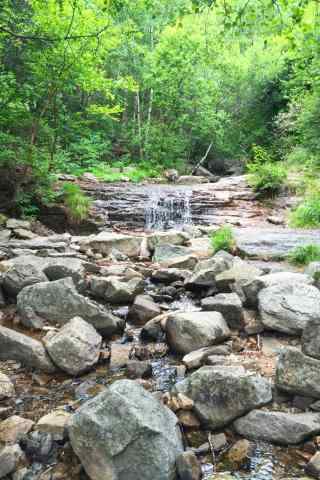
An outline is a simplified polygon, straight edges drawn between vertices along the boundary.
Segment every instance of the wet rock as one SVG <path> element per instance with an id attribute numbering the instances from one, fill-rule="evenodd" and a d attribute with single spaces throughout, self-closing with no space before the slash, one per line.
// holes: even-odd
<path id="1" fill-rule="evenodd" d="M 306 355 L 308 355 L 317 359 L 320 359 L 320 328 L 319 319 L 315 320 L 311 320 L 307 325 L 303 332 L 302 339 L 302 352 Z"/>
<path id="2" fill-rule="evenodd" d="M 161 314 L 161 310 L 159 306 L 152 300 L 152 298 L 147 295 L 139 295 L 135 298 L 134 302 L 129 311 L 129 319 L 135 324 L 139 325 L 143 325 L 150 320 L 155 317 Z"/>
<path id="3" fill-rule="evenodd" d="M 241 367 L 213 367 L 207 366 L 201 368 L 190 375 L 189 377 L 175 385 L 173 389 L 173 393 L 182 393 L 194 401 L 194 411 L 204 425 L 214 430 L 228 425 L 231 421 L 255 408 L 262 406 L 268 403 L 272 400 L 272 395 L 271 384 L 263 378 L 246 371 Z"/>
<path id="4" fill-rule="evenodd" d="M 247 282 L 261 275 L 262 275 L 263 271 L 248 263 L 238 258 L 234 260 L 233 266 L 229 269 L 221 273 L 216 276 L 216 286 L 220 291 L 225 292 L 231 289 L 233 284 L 236 284 L 240 282 Z"/>
<path id="5" fill-rule="evenodd" d="M 249 441 L 245 439 L 241 439 L 243 440 L 238 440 L 229 450 L 227 454 L 227 460 L 233 464 L 233 468 L 237 469 L 239 468 L 249 460 L 250 452 L 251 450 L 251 446 Z"/>
<path id="6" fill-rule="evenodd" d="M 91 324 L 104 335 L 111 335 L 118 332 L 123 328 L 124 322 L 112 314 L 95 302 L 78 293 L 71 278 L 67 278 L 49 282 L 45 282 L 24 288 L 19 294 L 17 300 L 17 306 L 22 322 L 25 326 L 39 328 L 39 321 L 41 324 L 42 319 L 59 324 L 65 324 L 74 317 L 80 315 L 86 321 Z"/>
<path id="7" fill-rule="evenodd" d="M 177 231 L 171 230 L 164 232 L 156 232 L 148 236 L 147 241 L 148 239 L 148 249 L 152 252 L 154 252 L 156 248 L 161 245 L 185 245 L 190 238 L 188 234 L 181 231 Z"/>
<path id="8" fill-rule="evenodd" d="M 178 268 L 160 268 L 162 269 L 155 270 L 151 278 L 155 281 L 161 282 L 167 284 L 182 280 L 183 281 L 190 276 L 191 272 L 190 271 Z"/>
<path id="9" fill-rule="evenodd" d="M 18 467 L 24 460 L 25 458 L 24 454 L 19 445 L 8 445 L 0 449 L 0 479 L 5 477 L 15 471 Z"/>
<path id="10" fill-rule="evenodd" d="M 176 462 L 177 468 L 177 472 L 180 480 L 200 480 L 202 476 L 201 466 L 194 452 L 190 451 L 187 451 L 180 454 L 177 458 Z"/>
<path id="11" fill-rule="evenodd" d="M 18 294 L 24 287 L 36 284 L 40 282 L 45 282 L 49 280 L 44 273 L 41 266 L 32 261 L 28 263 L 24 256 L 21 263 L 17 261 L 4 273 L 3 278 L 2 286 L 6 294 L 10 297 L 16 297 Z M 41 259 L 39 259 L 38 263 L 41 263 Z"/>
<path id="12" fill-rule="evenodd" d="M 205 298 L 201 301 L 201 305 L 204 310 L 209 311 L 215 311 L 221 313 L 225 319 L 228 325 L 232 329 L 238 329 L 242 328 L 243 324 L 243 314 L 242 303 L 239 297 L 236 293 L 227 293 L 225 294 L 221 293 L 213 297 L 209 297 Z"/>
<path id="13" fill-rule="evenodd" d="M 171 313 L 168 318 L 166 325 L 166 331 L 167 339 L 171 349 L 176 353 L 185 354 L 189 353 L 197 349 L 221 343 L 230 336 L 230 331 L 222 315 L 217 312 L 194 312 L 190 313 Z"/>
<path id="14" fill-rule="evenodd" d="M 244 296 L 244 300 L 247 306 L 255 308 L 258 306 L 258 295 L 261 290 L 270 287 L 278 285 L 285 285 L 289 286 L 297 283 L 312 284 L 313 280 L 307 275 L 301 273 L 291 272 L 275 272 L 277 273 L 272 273 L 248 280 L 250 281 L 235 286 L 242 290 Z"/>
<path id="15" fill-rule="evenodd" d="M 245 416 L 235 421 L 234 426 L 238 434 L 252 440 L 261 440 L 272 443 L 284 445 L 297 444 L 302 442 L 311 437 L 320 433 L 320 414 L 312 413 L 300 413 L 296 414 L 270 411 L 254 410 Z"/>
<path id="16" fill-rule="evenodd" d="M 9 219 L 8 219 L 6 223 L 6 227 L 13 230 L 22 228 L 23 229 L 30 230 L 31 228 L 31 222 L 12 218 Z"/>
<path id="17" fill-rule="evenodd" d="M 188 369 L 192 369 L 197 368 L 203 365 L 206 361 L 209 356 L 214 355 L 222 355 L 220 356 L 229 355 L 232 351 L 232 346 L 229 342 L 225 343 L 226 344 L 207 347 L 202 348 L 191 352 L 184 356 L 182 361 Z"/>
<path id="18" fill-rule="evenodd" d="M 131 236 L 115 233 L 106 232 L 102 232 L 97 235 L 94 235 L 83 240 L 80 244 L 81 251 L 85 251 L 91 249 L 95 252 L 100 253 L 105 256 L 111 255 L 113 249 L 117 250 L 121 253 L 129 257 L 138 257 L 140 253 L 141 245 L 142 241 L 142 237 L 135 236 Z"/>
<path id="19" fill-rule="evenodd" d="M 132 379 L 139 378 L 148 378 L 152 376 L 152 366 L 150 362 L 146 361 L 136 361 L 132 360 L 127 363 L 127 374 L 128 378 Z"/>
<path id="20" fill-rule="evenodd" d="M 11 398 L 15 396 L 15 388 L 13 384 L 8 376 L 0 372 L 0 401 L 6 399 Z"/>
<path id="21" fill-rule="evenodd" d="M 320 316 L 320 292 L 316 287 L 302 283 L 291 284 L 275 285 L 267 288 L 260 291 L 258 296 L 259 302 L 259 310 L 262 323 L 266 328 L 288 334 L 299 334 L 307 325 L 310 320 L 319 320 Z"/>
<path id="22" fill-rule="evenodd" d="M 320 245 L 320 238 L 319 231 L 315 230 L 303 231 L 284 229 L 251 227 L 249 228 L 234 229 L 235 237 L 238 249 L 246 256 L 258 257 L 268 259 L 286 257 L 288 253 L 298 246 L 309 244 L 316 244 Z"/>
<path id="23" fill-rule="evenodd" d="M 71 375 L 80 375 L 89 370 L 98 362 L 101 348 L 102 338 L 92 326 L 79 317 L 74 317 L 56 333 L 49 333 L 43 340 L 46 348 L 53 362 L 62 370 Z"/>
<path id="24" fill-rule="evenodd" d="M 320 452 L 316 452 L 318 453 L 315 453 L 306 466 L 306 472 L 316 479 L 320 479 Z"/>
<path id="25" fill-rule="evenodd" d="M 32 462 L 37 462 L 46 464 L 56 462 L 56 454 L 57 450 L 53 440 L 53 436 L 49 433 L 42 432 L 38 431 L 34 431 L 26 435 L 21 439 L 20 444 L 24 451 L 28 459 Z"/>
<path id="26" fill-rule="evenodd" d="M 53 440 L 57 441 L 61 441 L 67 438 L 67 427 L 69 422 L 72 415 L 68 412 L 63 410 L 56 410 L 47 414 L 40 419 L 36 425 L 36 430 L 44 433 L 48 433 L 52 435 Z"/>
<path id="27" fill-rule="evenodd" d="M 101 277 L 93 276 L 90 280 L 90 289 L 93 295 L 104 299 L 113 304 L 126 304 L 132 302 L 138 294 L 143 292 L 144 282 L 140 277 L 136 277 L 129 280 L 122 281 L 121 278 L 115 276 Z"/>
<path id="28" fill-rule="evenodd" d="M 140 334 L 141 339 L 147 341 L 156 341 L 161 340 L 164 334 L 161 323 L 163 321 L 167 318 L 168 314 L 162 314 L 148 321 L 143 327 Z"/>
<path id="29" fill-rule="evenodd" d="M 14 444 L 18 442 L 21 438 L 31 430 L 34 424 L 32 420 L 28 419 L 15 415 L 8 418 L 0 423 L 0 442 L 8 444 Z"/>
<path id="30" fill-rule="evenodd" d="M 12 360 L 20 362 L 25 366 L 38 369 L 50 373 L 54 372 L 56 369 L 45 349 L 42 343 L 25 335 L 5 327 L 0 326 L 0 360 Z"/>
<path id="31" fill-rule="evenodd" d="M 160 404 L 154 397 L 135 382 L 128 380 L 122 380 L 114 383 L 104 392 L 79 409 L 72 419 L 69 430 L 72 447 L 80 459 L 87 473 L 92 480 L 104 479 L 112 476 L 120 480 L 135 480 L 139 479 L 150 480 L 174 480 L 176 476 L 175 462 L 177 457 L 183 450 L 181 437 L 177 425 L 177 418 L 170 410 Z"/>
<path id="32" fill-rule="evenodd" d="M 320 361 L 304 355 L 301 351 L 293 347 L 288 347 L 282 351 L 279 356 L 276 371 L 276 378 L 275 382 L 277 387 L 289 393 L 320 399 Z"/>

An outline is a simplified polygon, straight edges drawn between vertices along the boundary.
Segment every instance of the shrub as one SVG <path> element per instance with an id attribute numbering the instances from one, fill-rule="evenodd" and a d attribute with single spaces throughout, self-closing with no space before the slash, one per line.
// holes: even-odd
<path id="1" fill-rule="evenodd" d="M 236 244 L 234 237 L 233 232 L 230 226 L 221 226 L 217 231 L 212 234 L 211 239 L 211 244 L 215 253 L 222 250 L 229 252 L 233 252 L 235 248 Z"/>
<path id="2" fill-rule="evenodd" d="M 63 186 L 63 195 L 64 203 L 67 209 L 68 214 L 70 218 L 74 223 L 78 223 L 84 220 L 88 217 L 91 203 L 90 199 L 82 192 L 80 188 L 77 184 L 69 183 L 65 183 Z"/>
<path id="3" fill-rule="evenodd" d="M 313 244 L 308 244 L 308 245 L 296 247 L 293 251 L 288 254 L 288 259 L 291 263 L 299 265 L 306 265 L 313 261 L 320 261 L 320 246 Z"/>
<path id="4" fill-rule="evenodd" d="M 254 190 L 256 192 L 262 195 L 273 195 L 279 192 L 284 185 L 287 178 L 287 173 L 286 169 L 282 164 L 269 162 L 265 163 L 253 163 L 248 163 L 247 167 L 249 172 L 249 183 Z"/>
<path id="5" fill-rule="evenodd" d="M 301 204 L 291 212 L 290 223 L 291 226 L 301 228 L 315 228 L 320 226 L 320 190 L 314 191 L 308 194 Z"/>

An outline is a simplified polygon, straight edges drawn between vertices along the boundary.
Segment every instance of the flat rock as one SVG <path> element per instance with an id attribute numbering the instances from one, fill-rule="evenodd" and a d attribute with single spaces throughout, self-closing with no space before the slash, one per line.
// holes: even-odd
<path id="1" fill-rule="evenodd" d="M 141 277 L 137 276 L 128 280 L 123 280 L 119 277 L 115 276 L 104 277 L 92 276 L 90 280 L 90 289 L 93 295 L 97 297 L 103 298 L 110 303 L 119 305 L 124 304 L 131 303 L 137 295 L 143 292 L 144 283 Z"/>
<path id="2" fill-rule="evenodd" d="M 189 270 L 185 270 L 180 268 L 161 268 L 156 270 L 155 270 L 152 275 L 153 280 L 167 284 L 172 283 L 178 281 L 183 281 L 192 274 Z"/>
<path id="3" fill-rule="evenodd" d="M 8 360 L 12 360 L 17 361 L 28 367 L 38 369 L 48 373 L 53 373 L 56 369 L 54 365 L 41 342 L 30 337 L 2 326 L 0 326 L 0 359 L 5 361 Z"/>
<path id="4" fill-rule="evenodd" d="M 215 346 L 205 347 L 191 352 L 184 356 L 182 360 L 184 364 L 189 369 L 198 368 L 204 364 L 209 356 L 213 355 L 218 356 L 222 356 L 229 355 L 232 351 L 232 347 L 230 342 L 224 344 Z"/>
<path id="5" fill-rule="evenodd" d="M 165 232 L 156 232 L 152 234 L 147 237 L 148 249 L 152 252 L 154 252 L 155 248 L 161 245 L 185 245 L 190 238 L 187 232 L 170 230 Z"/>
<path id="6" fill-rule="evenodd" d="M 56 410 L 51 412 L 40 418 L 35 427 L 38 431 L 51 434 L 54 440 L 59 441 L 64 440 L 67 436 L 67 430 L 68 424 L 72 416 L 69 412 L 62 410 Z"/>
<path id="7" fill-rule="evenodd" d="M 316 244 L 320 246 L 320 230 L 302 230 L 266 228 L 251 227 L 249 228 L 234 229 L 235 237 L 238 249 L 247 256 L 251 256 L 268 259 L 276 259 L 286 257 L 288 253 L 297 247 L 309 244 Z"/>
<path id="8" fill-rule="evenodd" d="M 165 266 L 172 259 L 176 260 L 179 258 L 185 258 L 185 256 L 192 254 L 191 249 L 185 246 L 175 245 L 168 243 L 162 244 L 157 245 L 154 247 L 153 260 L 154 263 L 159 263 Z"/>
<path id="9" fill-rule="evenodd" d="M 30 230 L 31 228 L 31 222 L 22 220 L 11 218 L 9 219 L 8 219 L 6 223 L 6 227 L 9 229 L 15 230 L 16 229 L 23 229 Z"/>
<path id="10" fill-rule="evenodd" d="M 194 411 L 205 426 L 215 430 L 223 427 L 239 417 L 254 409 L 262 406 L 268 403 L 272 400 L 272 390 L 269 381 L 259 376 L 246 371 L 241 367 L 217 367 L 205 366 L 194 372 L 189 377 L 175 385 L 173 389 L 174 393 L 178 392 L 182 393 L 194 401 Z"/>
<path id="11" fill-rule="evenodd" d="M 312 413 L 302 413 L 296 414 L 281 412 L 253 410 L 244 417 L 237 419 L 234 423 L 235 431 L 240 435 L 251 440 L 260 440 L 272 443 L 284 445 L 298 444 L 315 435 L 320 434 L 320 414 Z"/>
<path id="12" fill-rule="evenodd" d="M 135 324 L 140 325 L 145 325 L 148 321 L 161 314 L 161 310 L 159 306 L 152 300 L 152 298 L 147 295 L 139 295 L 135 298 L 134 302 L 129 311 L 129 319 Z"/>
<path id="13" fill-rule="evenodd" d="M 314 286 L 303 283 L 283 283 L 285 284 L 274 285 L 261 290 L 258 295 L 259 309 L 261 321 L 265 328 L 289 334 L 300 334 L 307 325 L 310 320 L 320 320 L 320 291 Z"/>
<path id="14" fill-rule="evenodd" d="M 299 350 L 293 347 L 288 347 L 282 351 L 278 359 L 276 370 L 276 378 L 275 383 L 278 388 L 291 394 L 295 394 L 320 399 L 320 360 L 309 357 L 305 355 Z"/>
<path id="15" fill-rule="evenodd" d="M 102 338 L 97 332 L 93 326 L 89 324 L 80 317 L 74 317 L 56 333 L 49 333 L 43 340 L 45 346 L 53 362 L 62 370 L 71 375 L 79 375 L 89 370 L 98 362 Z"/>
<path id="16" fill-rule="evenodd" d="M 107 478 L 117 478 L 117 480 L 176 480 L 176 459 L 183 450 L 182 442 L 176 416 L 136 382 L 128 380 L 121 380 L 114 383 L 104 392 L 85 404 L 73 415 L 69 428 L 69 434 L 72 446 L 87 473 L 92 480 L 103 480 Z"/>
<path id="17" fill-rule="evenodd" d="M 17 308 L 23 324 L 28 327 L 41 328 L 44 320 L 62 325 L 66 323 L 74 317 L 79 315 L 86 321 L 91 324 L 104 335 L 111 335 L 121 331 L 124 321 L 112 314 L 99 304 L 80 294 L 77 290 L 71 278 L 62 279 L 50 282 L 44 282 L 24 288 L 19 294 L 17 298 Z"/>
<path id="18" fill-rule="evenodd" d="M 231 288 L 233 284 L 236 284 L 240 282 L 246 282 L 259 276 L 263 274 L 262 270 L 249 263 L 238 258 L 234 260 L 233 266 L 229 269 L 221 273 L 216 276 L 216 285 L 218 289 L 223 292 L 227 292 Z"/>
<path id="19" fill-rule="evenodd" d="M 166 330 L 167 340 L 172 350 L 177 353 L 186 354 L 198 349 L 221 343 L 230 336 L 230 331 L 226 322 L 221 314 L 217 312 L 194 312 L 190 313 L 171 313 L 168 317 L 166 324 Z"/>
<path id="20" fill-rule="evenodd" d="M 82 251 L 86 251 L 87 249 L 91 249 L 95 252 L 107 256 L 111 254 L 113 249 L 115 249 L 121 253 L 129 257 L 138 257 L 141 249 L 142 237 L 125 235 L 116 233 L 108 232 L 102 232 L 98 234 L 87 238 L 82 241 L 80 245 Z"/>

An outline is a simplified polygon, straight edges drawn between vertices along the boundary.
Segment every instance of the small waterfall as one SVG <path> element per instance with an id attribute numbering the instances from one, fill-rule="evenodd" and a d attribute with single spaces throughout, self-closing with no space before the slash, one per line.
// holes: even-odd
<path id="1" fill-rule="evenodd" d="M 192 189 L 178 189 L 174 192 L 157 187 L 152 191 L 145 207 L 145 228 L 148 230 L 156 230 L 181 229 L 184 225 L 192 224 L 192 218 L 190 202 L 192 195 Z"/>

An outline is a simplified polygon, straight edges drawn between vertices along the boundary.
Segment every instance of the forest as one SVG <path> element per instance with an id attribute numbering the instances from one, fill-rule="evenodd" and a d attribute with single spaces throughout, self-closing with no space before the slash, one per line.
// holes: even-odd
<path id="1" fill-rule="evenodd" d="M 307 199 L 308 225 L 320 223 L 320 195 L 317 180 L 320 163 L 320 84 L 319 1 L 311 0 L 106 0 L 2 0 L 0 8 L 0 128 L 1 210 L 16 208 L 23 215 L 36 215 L 39 202 L 50 202 L 58 194 L 51 188 L 57 173 L 80 175 L 89 171 L 105 181 L 121 180 L 125 176 L 135 182 L 160 175 L 165 169 L 175 168 L 180 172 L 188 172 L 207 152 L 206 165 L 211 171 L 221 174 L 232 171 L 251 171 L 256 189 L 272 191 L 297 172 L 302 175 L 299 182 Z"/>

